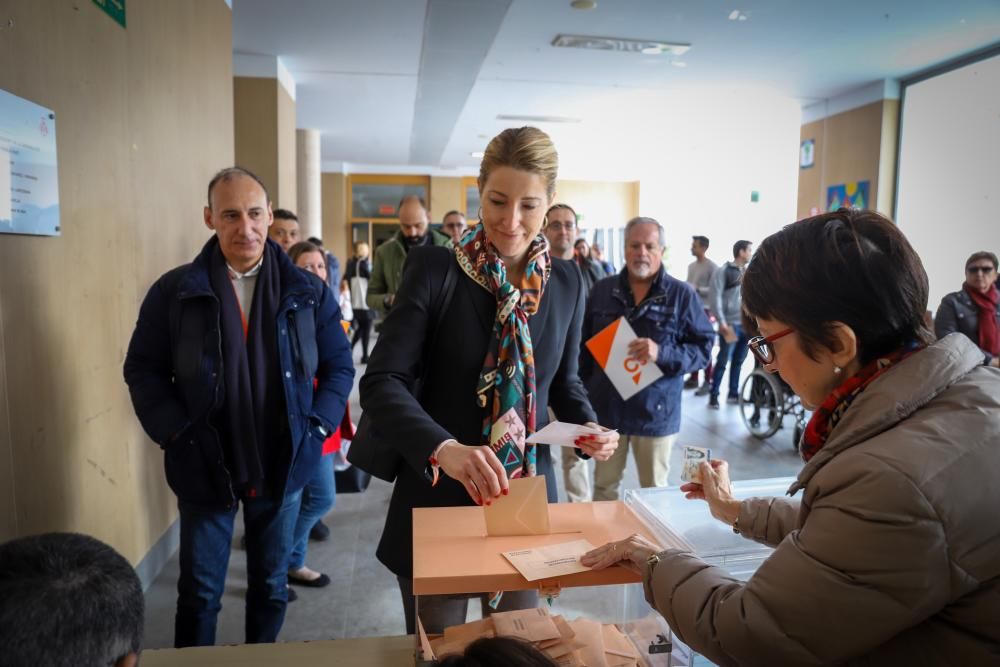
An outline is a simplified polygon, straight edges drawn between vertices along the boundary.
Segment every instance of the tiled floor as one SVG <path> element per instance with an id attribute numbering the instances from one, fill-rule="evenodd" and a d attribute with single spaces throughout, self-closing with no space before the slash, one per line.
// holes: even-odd
<path id="1" fill-rule="evenodd" d="M 281 639 L 289 641 L 404 634 L 401 604 L 394 576 L 374 558 L 392 486 L 375 479 L 363 494 L 340 494 L 336 506 L 325 519 L 332 531 L 329 541 L 311 544 L 307 564 L 330 575 L 334 581 L 327 589 L 298 589 L 299 600 L 289 605 Z M 764 442 L 751 438 L 739 418 L 738 407 L 723 404 L 719 412 L 707 410 L 707 399 L 684 392 L 682 428 L 672 461 L 670 484 L 679 484 L 681 446 L 687 444 L 712 447 L 714 457 L 728 459 L 734 480 L 796 475 L 801 463 L 792 446 L 791 425 Z M 174 557 L 147 592 L 145 648 L 172 647 L 178 559 Z M 244 639 L 243 622 L 243 600 L 246 587 L 246 559 L 239 547 L 233 550 L 217 635 L 217 644 L 241 643 Z M 584 613 L 596 618 L 612 617 L 621 599 L 601 589 L 565 590 L 556 603 L 561 612 L 573 617 Z M 627 489 L 639 486 L 633 460 L 629 461 L 624 484 Z M 352 415 L 360 415 L 356 387 L 352 399 Z M 478 605 L 470 605 L 470 615 L 478 615 Z M 565 498 L 560 479 L 560 498 Z"/>

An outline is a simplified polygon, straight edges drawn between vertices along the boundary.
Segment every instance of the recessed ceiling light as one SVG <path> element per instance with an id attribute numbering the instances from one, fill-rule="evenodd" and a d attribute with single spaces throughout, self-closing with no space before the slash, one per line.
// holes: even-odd
<path id="1" fill-rule="evenodd" d="M 572 8 L 582 10 L 588 10 L 593 9 L 597 6 L 597 2 L 594 0 L 572 0 L 571 5 Z"/>
<path id="2" fill-rule="evenodd" d="M 484 157 L 484 151 L 474 151 L 470 153 L 471 157 L 480 159 Z"/>
<path id="3" fill-rule="evenodd" d="M 570 117 L 548 116 L 498 114 L 495 119 L 502 121 L 509 121 L 535 123 L 580 123 L 582 119 Z"/>
<path id="4" fill-rule="evenodd" d="M 551 44 L 556 47 L 579 48 L 595 50 L 640 53 L 655 55 L 669 53 L 675 56 L 683 55 L 691 48 L 691 44 L 637 39 L 560 34 L 555 37 Z"/>
<path id="5" fill-rule="evenodd" d="M 684 68 L 688 67 L 686 62 L 674 60 L 671 64 L 675 67 L 680 68 Z"/>
<path id="6" fill-rule="evenodd" d="M 748 15 L 744 13 L 737 9 L 738 10 L 734 10 L 729 14 L 728 19 L 732 21 L 744 21 L 748 20 Z"/>

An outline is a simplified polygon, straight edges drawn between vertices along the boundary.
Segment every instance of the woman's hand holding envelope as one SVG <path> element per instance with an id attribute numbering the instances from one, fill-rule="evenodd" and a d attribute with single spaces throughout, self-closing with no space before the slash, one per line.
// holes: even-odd
<path id="1" fill-rule="evenodd" d="M 619 434 L 597 424 L 593 422 L 587 422 L 583 425 L 585 426 L 605 432 L 601 434 L 582 436 L 576 440 L 574 444 L 586 454 L 595 459 L 601 461 L 607 461 L 618 447 L 619 438 Z"/>
<path id="2" fill-rule="evenodd" d="M 489 446 L 466 446 L 454 441 L 447 441 L 437 453 L 437 460 L 440 467 L 446 474 L 464 485 L 471 498 L 479 505 L 489 505 L 495 498 L 508 493 L 508 481 L 506 473 L 500 461 Z"/>

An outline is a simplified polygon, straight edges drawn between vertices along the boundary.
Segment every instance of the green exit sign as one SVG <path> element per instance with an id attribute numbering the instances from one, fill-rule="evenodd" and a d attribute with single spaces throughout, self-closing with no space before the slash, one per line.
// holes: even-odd
<path id="1" fill-rule="evenodd" d="M 126 9 L 125 4 L 126 0 L 93 0 L 94 4 L 100 8 L 124 28 L 126 27 Z"/>

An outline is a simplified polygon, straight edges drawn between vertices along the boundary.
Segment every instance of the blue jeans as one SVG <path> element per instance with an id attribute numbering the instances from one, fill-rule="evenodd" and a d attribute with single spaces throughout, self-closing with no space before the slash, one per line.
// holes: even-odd
<path id="1" fill-rule="evenodd" d="M 177 610 L 175 621 L 175 647 L 214 645 L 217 619 L 224 590 L 237 508 L 219 511 L 207 510 L 179 502 L 181 536 L 179 553 L 180 569 Z M 283 623 L 287 602 L 288 549 L 301 495 L 300 491 L 285 496 L 281 503 L 269 498 L 243 498 L 247 556 L 248 589 L 246 596 L 245 629 L 247 643 L 269 643 L 275 641 Z"/>
<path id="2" fill-rule="evenodd" d="M 723 375 L 729 362 L 733 362 L 729 377 L 729 397 L 738 396 L 740 371 L 747 355 L 749 338 L 740 325 L 732 325 L 738 339 L 733 343 L 727 343 L 722 335 L 718 335 L 719 349 L 713 372 L 710 396 L 718 400 Z"/>
<path id="3" fill-rule="evenodd" d="M 289 570 L 295 570 L 304 566 L 308 545 L 309 534 L 314 524 L 334 506 L 336 494 L 333 465 L 334 455 L 330 453 L 321 457 L 313 476 L 307 483 L 302 492 L 300 507 L 293 531 L 291 553 L 289 561 Z"/>

